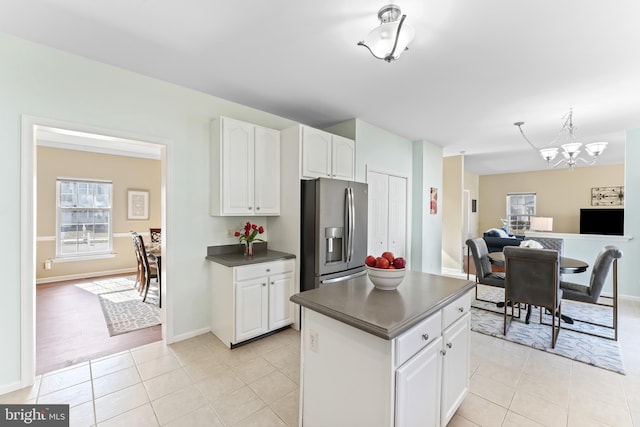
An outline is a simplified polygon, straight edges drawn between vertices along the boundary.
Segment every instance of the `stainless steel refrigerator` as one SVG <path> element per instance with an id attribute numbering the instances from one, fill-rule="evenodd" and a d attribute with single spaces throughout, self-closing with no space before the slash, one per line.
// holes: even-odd
<path id="1" fill-rule="evenodd" d="M 367 252 L 368 185 L 364 183 L 323 178 L 311 180 L 302 180 L 301 185 L 301 282 L 300 286 L 302 291 L 336 283 L 366 274 L 364 262 Z"/>

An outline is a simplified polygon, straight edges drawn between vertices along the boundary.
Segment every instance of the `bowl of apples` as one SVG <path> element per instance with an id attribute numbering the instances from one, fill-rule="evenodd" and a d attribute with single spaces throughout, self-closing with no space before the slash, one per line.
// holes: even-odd
<path id="1" fill-rule="evenodd" d="M 380 257 L 375 257 L 372 255 L 368 255 L 365 260 L 369 279 L 373 284 L 375 288 L 383 290 L 395 290 L 401 283 L 404 277 L 406 269 L 406 263 L 405 259 L 401 257 L 395 258 L 393 253 L 387 251 L 382 253 Z"/>

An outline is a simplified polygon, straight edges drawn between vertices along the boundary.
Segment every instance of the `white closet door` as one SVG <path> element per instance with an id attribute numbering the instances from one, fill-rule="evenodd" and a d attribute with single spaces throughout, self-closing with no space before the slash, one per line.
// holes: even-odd
<path id="1" fill-rule="evenodd" d="M 406 235 L 407 213 L 407 178 L 388 175 L 388 250 L 392 252 L 395 257 L 406 257 Z"/>
<path id="2" fill-rule="evenodd" d="M 369 215 L 368 222 L 368 253 L 377 257 L 387 250 L 388 230 L 388 175 L 369 171 L 367 174 Z"/>

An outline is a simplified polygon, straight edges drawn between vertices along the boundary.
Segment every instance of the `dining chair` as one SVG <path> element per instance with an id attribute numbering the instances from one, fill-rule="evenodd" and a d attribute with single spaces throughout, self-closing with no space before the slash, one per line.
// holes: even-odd
<path id="1" fill-rule="evenodd" d="M 153 243 L 160 243 L 161 241 L 161 228 L 149 228 L 150 234 L 150 241 Z"/>
<path id="2" fill-rule="evenodd" d="M 471 253 L 475 267 L 475 271 L 476 283 L 495 287 L 504 288 L 504 273 L 497 272 L 493 272 L 491 266 L 491 262 L 488 256 L 488 248 L 484 238 L 473 238 L 466 241 L 467 246 Z M 476 285 L 476 299 L 485 302 L 494 302 L 492 301 L 483 300 L 478 298 L 478 290 Z M 502 302 L 497 302 L 498 307 L 502 306 Z"/>
<path id="3" fill-rule="evenodd" d="M 618 260 L 623 256 L 622 252 L 617 246 L 607 245 L 597 254 L 592 270 L 590 280 L 588 286 L 576 283 L 564 281 L 560 281 L 560 287 L 563 291 L 563 299 L 585 303 L 606 306 L 612 308 L 613 316 L 612 326 L 574 318 L 572 317 L 574 321 L 578 321 L 590 324 L 614 329 L 614 340 L 618 340 L 617 316 L 618 318 Z M 613 297 L 602 297 L 602 298 L 612 298 L 612 304 L 604 304 L 600 302 L 601 294 L 612 266 L 613 266 Z M 582 331 L 576 329 L 576 331 L 588 334 L 611 339 L 610 336 L 603 335 Z"/>
<path id="4" fill-rule="evenodd" d="M 153 256 L 154 255 L 147 254 L 142 236 L 138 234 L 136 240 L 137 249 L 141 259 L 143 268 L 142 269 L 143 275 L 142 273 L 141 281 L 142 285 L 141 294 L 143 294 L 143 302 L 146 302 L 147 297 L 151 282 L 151 279 L 155 279 L 158 286 L 158 296 L 160 295 L 159 282 L 159 274 L 157 262 Z"/>
<path id="5" fill-rule="evenodd" d="M 140 293 L 142 291 L 143 275 L 144 274 L 143 269 L 142 260 L 139 252 L 137 243 L 138 233 L 134 232 L 135 231 L 130 231 L 130 233 L 134 247 L 134 253 L 136 257 L 136 263 L 137 269 L 136 278 L 134 286 Z"/>
<path id="6" fill-rule="evenodd" d="M 520 304 L 525 304 L 530 307 L 535 306 L 540 307 L 540 323 L 542 323 L 542 310 L 546 307 L 552 314 L 552 319 L 551 347 L 554 349 L 561 326 L 561 304 L 563 292 L 559 285 L 559 276 L 560 256 L 557 250 L 514 247 L 504 247 L 505 263 L 505 302 L 504 311 L 503 334 L 507 335 L 507 301 L 512 301 L 511 317 L 514 318 L 514 308 L 517 304 L 520 309 Z"/>

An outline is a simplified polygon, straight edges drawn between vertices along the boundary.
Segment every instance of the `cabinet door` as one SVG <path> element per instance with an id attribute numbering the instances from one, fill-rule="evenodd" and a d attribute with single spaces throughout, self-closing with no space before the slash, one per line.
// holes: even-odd
<path id="1" fill-rule="evenodd" d="M 289 299 L 293 293 L 294 283 L 294 273 L 287 273 L 280 275 L 275 275 L 270 277 L 269 290 L 269 323 L 268 330 L 274 330 L 286 326 L 293 323 L 293 303 L 290 302 Z"/>
<path id="2" fill-rule="evenodd" d="M 390 175 L 388 183 L 388 250 L 392 252 L 396 257 L 406 257 L 406 228 L 407 206 L 407 179 L 400 177 Z"/>
<path id="3" fill-rule="evenodd" d="M 268 316 L 268 297 L 267 276 L 255 279 L 240 282 L 236 282 L 235 293 L 235 341 L 236 343 L 262 334 L 268 332 L 267 328 Z"/>
<path id="4" fill-rule="evenodd" d="M 395 427 L 401 427 L 405 426 L 438 427 L 440 420 L 440 405 L 441 359 L 440 354 L 442 338 L 438 337 L 435 341 L 423 349 L 396 370 L 396 412 Z"/>
<path id="5" fill-rule="evenodd" d="M 307 127 L 302 127 L 302 168 L 301 173 L 304 178 L 331 177 L 331 151 L 332 137 L 330 133 Z"/>
<path id="6" fill-rule="evenodd" d="M 254 193 L 254 126 L 247 123 L 226 118 L 222 118 L 222 166 L 223 170 L 222 177 L 222 210 L 224 214 L 236 215 L 243 214 L 253 214 L 254 201 L 253 197 Z"/>
<path id="7" fill-rule="evenodd" d="M 256 126 L 255 131 L 255 145 L 254 156 L 255 160 L 254 195 L 254 215 L 276 215 L 280 213 L 280 132 L 276 130 Z"/>
<path id="8" fill-rule="evenodd" d="M 388 180 L 387 175 L 370 171 L 367 173 L 369 217 L 368 218 L 368 253 L 378 256 L 387 250 L 388 230 L 388 223 L 389 219 L 388 214 L 389 204 L 388 195 Z"/>
<path id="9" fill-rule="evenodd" d="M 466 396 L 469 389 L 470 320 L 470 313 L 466 313 L 443 332 L 443 347 L 442 388 L 441 426 L 443 427 L 447 425 Z"/>
<path id="10" fill-rule="evenodd" d="M 347 180 L 355 180 L 355 141 L 336 135 L 332 135 L 332 178 Z"/>

